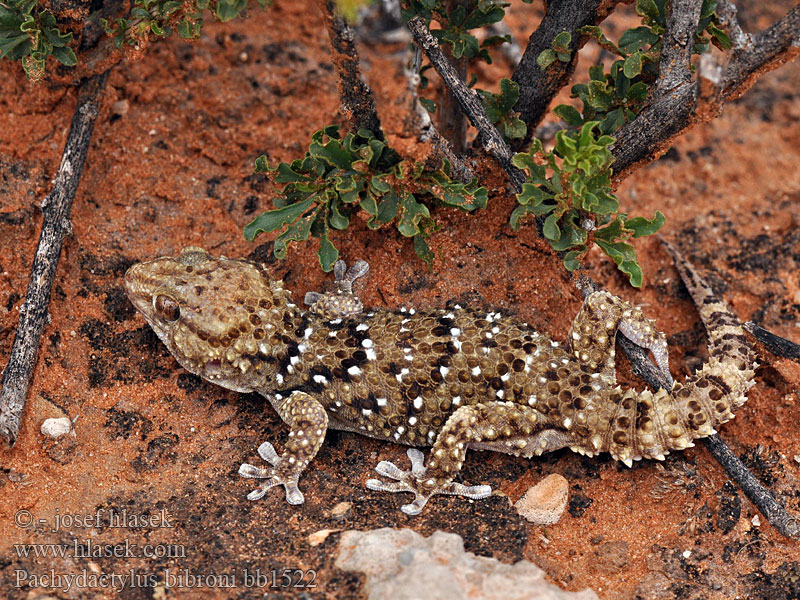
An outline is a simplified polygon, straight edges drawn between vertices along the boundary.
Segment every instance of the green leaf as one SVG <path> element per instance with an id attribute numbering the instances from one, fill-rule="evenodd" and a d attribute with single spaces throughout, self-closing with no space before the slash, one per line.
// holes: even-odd
<path id="1" fill-rule="evenodd" d="M 331 140 L 324 145 L 317 143 L 312 143 L 309 147 L 309 154 L 313 157 L 324 160 L 335 167 L 344 170 L 350 169 L 355 157 L 349 152 L 343 148 L 341 143 L 337 140 Z"/>
<path id="2" fill-rule="evenodd" d="M 514 118 L 506 122 L 504 129 L 505 137 L 509 139 L 520 139 L 524 138 L 527 132 L 527 125 L 522 120 L 515 116 Z"/>
<path id="3" fill-rule="evenodd" d="M 653 218 L 649 220 L 643 217 L 635 217 L 626 221 L 625 224 L 625 228 L 632 230 L 634 239 L 654 234 L 662 227 L 665 222 L 665 216 L 657 210 Z"/>
<path id="4" fill-rule="evenodd" d="M 579 32 L 584 35 L 588 35 L 594 38 L 601 47 L 617 55 L 622 55 L 622 53 L 618 47 L 609 40 L 608 40 L 599 26 L 591 25 L 580 27 Z M 601 71 L 602 67 L 600 67 Z"/>
<path id="5" fill-rule="evenodd" d="M 417 202 L 413 195 L 408 192 L 404 192 L 400 202 L 402 210 L 400 218 L 397 224 L 397 228 L 404 237 L 411 237 L 421 232 L 419 228 L 419 223 L 422 218 L 429 218 L 430 214 L 428 208 L 424 205 Z"/>
<path id="6" fill-rule="evenodd" d="M 570 49 L 571 40 L 571 36 L 570 32 L 566 31 L 562 31 L 556 35 L 554 39 L 551 47 L 558 53 L 569 53 Z"/>
<path id="7" fill-rule="evenodd" d="M 317 196 L 313 195 L 302 202 L 288 205 L 282 208 L 264 212 L 251 222 L 244 227 L 244 236 L 248 241 L 252 241 L 258 233 L 265 232 L 272 232 L 295 220 L 315 202 Z"/>
<path id="8" fill-rule="evenodd" d="M 555 198 L 552 194 L 546 192 L 536 185 L 527 182 L 522 184 L 522 192 L 516 195 L 518 203 L 533 206 L 537 206 L 546 200 Z"/>
<path id="9" fill-rule="evenodd" d="M 629 275 L 629 281 L 632 286 L 637 288 L 641 287 L 643 280 L 643 273 L 639 264 L 634 260 L 630 261 L 624 261 L 618 265 L 619 270 Z"/>
<path id="10" fill-rule="evenodd" d="M 561 232 L 558 226 L 559 217 L 554 213 L 548 216 L 545 220 L 543 228 L 543 232 L 546 238 L 552 241 L 559 239 Z"/>
<path id="11" fill-rule="evenodd" d="M 507 78 L 503 78 L 500 82 L 500 91 L 501 89 L 499 106 L 502 112 L 505 113 L 511 110 L 516 104 L 519 98 L 519 84 Z"/>
<path id="12" fill-rule="evenodd" d="M 423 260 L 430 268 L 434 259 L 434 255 L 430 248 L 424 235 L 422 234 L 416 234 L 413 239 L 413 244 L 415 252 L 419 258 Z"/>
<path id="13" fill-rule="evenodd" d="M 292 167 L 286 163 L 280 162 L 276 169 L 277 173 L 274 179 L 276 183 L 283 183 L 304 182 L 311 181 L 312 179 L 294 170 L 293 167 L 295 166 L 293 161 Z M 267 165 L 266 170 L 271 170 Z M 264 157 L 264 163 L 266 163 L 266 157 Z"/>
<path id="14" fill-rule="evenodd" d="M 15 60 L 21 59 L 23 57 L 30 54 L 31 47 L 32 47 L 30 39 L 26 34 L 20 34 L 22 35 L 6 38 L 7 39 L 0 38 L 0 56 Z"/>
<path id="15" fill-rule="evenodd" d="M 419 102 L 425 109 L 428 113 L 432 114 L 436 112 L 437 108 L 435 101 L 423 97 L 419 97 Z"/>
<path id="16" fill-rule="evenodd" d="M 731 42 L 730 38 L 726 32 L 718 27 L 714 22 L 711 22 L 706 29 L 712 37 L 716 46 L 722 50 L 729 50 L 731 47 Z"/>
<path id="17" fill-rule="evenodd" d="M 574 250 L 567 252 L 563 260 L 566 269 L 570 272 L 575 271 L 581 264 L 579 259 L 582 254 L 585 250 L 585 249 Z"/>
<path id="18" fill-rule="evenodd" d="M 605 118 L 600 123 L 598 127 L 601 133 L 606 134 L 614 133 L 620 127 L 625 124 L 625 116 L 623 108 L 617 108 L 607 114 Z"/>
<path id="19" fill-rule="evenodd" d="M 652 32 L 651 27 L 642 26 L 626 30 L 620 38 L 619 43 L 620 48 L 627 53 L 632 53 L 638 51 L 645 45 L 654 45 L 660 41 L 660 37 Z"/>
<path id="20" fill-rule="evenodd" d="M 329 232 L 326 226 L 320 237 L 320 247 L 317 254 L 323 271 L 328 272 L 332 271 L 333 266 L 338 259 L 339 254 L 338 250 L 331 242 L 329 238 Z"/>
<path id="21" fill-rule="evenodd" d="M 309 238 L 312 225 L 316 219 L 320 209 L 314 208 L 301 216 L 298 220 L 288 226 L 286 230 L 277 237 L 275 239 L 273 246 L 273 253 L 277 259 L 285 259 L 289 243 L 293 241 L 304 241 Z"/>
<path id="22" fill-rule="evenodd" d="M 588 237 L 588 233 L 574 222 L 579 216 L 575 211 L 571 211 L 561 221 L 561 231 L 558 239 L 553 241 L 552 245 L 555 250 L 560 252 L 576 246 L 584 245 Z"/>
<path id="23" fill-rule="evenodd" d="M 636 12 L 642 16 L 648 17 L 654 21 L 658 21 L 660 15 L 659 10 L 654 0 L 636 0 Z"/>
<path id="24" fill-rule="evenodd" d="M 393 191 L 386 194 L 378 207 L 377 219 L 384 224 L 391 222 L 396 216 L 398 212 L 400 203 L 396 194 Z"/>
<path id="25" fill-rule="evenodd" d="M 641 73 L 642 69 L 642 54 L 637 51 L 627 57 L 624 62 L 623 71 L 626 77 L 632 79 Z"/>
<path id="26" fill-rule="evenodd" d="M 557 60 L 556 53 L 551 49 L 546 49 L 540 53 L 537 58 L 537 64 L 541 70 L 544 70 Z"/>
<path id="27" fill-rule="evenodd" d="M 215 13 L 218 18 L 223 22 L 229 21 L 238 16 L 246 6 L 248 0 L 218 0 L 217 7 Z"/>
<path id="28" fill-rule="evenodd" d="M 509 224 L 514 231 L 518 230 L 521 224 L 521 220 L 530 215 L 535 214 L 533 210 L 530 206 L 524 205 L 518 205 L 512 212 L 509 219 Z"/>
<path id="29" fill-rule="evenodd" d="M 579 111 L 571 105 L 562 104 L 557 106 L 553 109 L 553 113 L 564 121 L 570 126 L 580 126 L 583 122 L 583 118 Z"/>
<path id="30" fill-rule="evenodd" d="M 329 220 L 330 225 L 336 229 L 341 230 L 345 229 L 349 225 L 350 221 L 349 217 L 344 215 L 341 211 L 343 207 L 339 198 L 335 198 L 329 205 L 330 209 Z"/>
<path id="31" fill-rule="evenodd" d="M 639 103 L 643 102 L 646 98 L 648 90 L 648 86 L 643 82 L 639 81 L 631 85 L 627 93 L 627 97 L 630 102 L 634 102 Z"/>
<path id="32" fill-rule="evenodd" d="M 77 63 L 77 58 L 74 52 L 71 48 L 67 47 L 58 47 L 54 46 L 52 52 L 53 56 L 63 64 L 67 66 L 75 66 Z"/>

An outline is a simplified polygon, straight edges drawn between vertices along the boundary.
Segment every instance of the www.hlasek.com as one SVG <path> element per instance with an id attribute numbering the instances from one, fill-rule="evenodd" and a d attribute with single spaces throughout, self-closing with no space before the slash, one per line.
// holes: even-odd
<path id="1" fill-rule="evenodd" d="M 132 588 L 219 588 L 267 588 L 271 589 L 304 588 L 316 588 L 316 572 L 312 570 L 290 569 L 243 569 L 239 572 L 233 570 L 226 573 L 195 573 L 187 569 L 167 569 L 159 573 L 142 573 L 131 569 L 125 573 L 104 573 L 87 568 L 74 573 L 57 573 L 53 568 L 42 574 L 30 573 L 22 568 L 14 571 L 15 587 L 58 589 L 64 593 L 80 589 L 112 589 L 117 592 Z"/>
<path id="2" fill-rule="evenodd" d="M 17 558 L 63 558 L 67 557 L 76 558 L 186 558 L 186 547 L 182 544 L 153 544 L 139 545 L 126 540 L 117 544 L 99 544 L 90 538 L 79 539 L 74 537 L 69 543 L 62 543 L 14 544 L 13 548 Z"/>

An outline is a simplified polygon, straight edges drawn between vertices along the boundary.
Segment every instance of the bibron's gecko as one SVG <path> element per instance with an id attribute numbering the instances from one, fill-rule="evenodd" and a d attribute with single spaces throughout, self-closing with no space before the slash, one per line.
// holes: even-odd
<path id="1" fill-rule="evenodd" d="M 353 281 L 368 271 L 367 263 L 358 260 L 348 271 L 341 260 L 335 266 L 336 288 L 328 293 L 308 293 L 306 311 L 295 305 L 281 281 L 273 281 L 263 264 L 214 256 L 200 248 L 187 247 L 175 258 L 161 258 L 132 266 L 125 275 L 125 288 L 130 299 L 183 368 L 211 382 L 239 392 L 258 392 L 268 399 L 290 430 L 281 455 L 266 441 L 257 451 L 270 466 L 241 465 L 239 475 L 265 480 L 247 498 L 257 500 L 273 487 L 283 485 L 290 505 L 304 502 L 297 479 L 319 450 L 329 427 L 411 446 L 409 472 L 383 460 L 375 470 L 390 481 L 367 480 L 369 490 L 414 493 L 414 501 L 401 507 L 406 514 L 418 514 L 433 494 L 452 494 L 479 500 L 490 495 L 491 487 L 455 482 L 468 449 L 497 451 L 527 458 L 564 447 L 589 456 L 606 451 L 629 466 L 641 458 L 662 459 L 669 451 L 685 449 L 734 416 L 733 409 L 744 403 L 758 365 L 738 320 L 698 274 L 672 247 L 666 244 L 708 330 L 710 359 L 683 383 L 654 392 L 620 388 L 615 377 L 615 336 L 618 332 L 650 351 L 670 383 L 666 338 L 637 307 L 603 290 L 589 294 L 574 321 L 564 344 L 498 312 L 455 306 L 451 309 L 364 309 L 352 289 Z M 416 447 L 433 446 L 426 462 Z"/>

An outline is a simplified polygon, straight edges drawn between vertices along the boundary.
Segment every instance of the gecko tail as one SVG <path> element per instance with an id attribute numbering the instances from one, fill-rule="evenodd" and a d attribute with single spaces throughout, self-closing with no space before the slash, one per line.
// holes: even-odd
<path id="1" fill-rule="evenodd" d="M 710 286 L 698 273 L 692 264 L 686 260 L 680 252 L 667 242 L 661 242 L 672 257 L 679 273 L 695 303 L 708 334 L 710 359 L 682 384 L 676 384 L 670 395 L 689 433 L 695 438 L 709 436 L 716 426 L 733 418 L 734 410 L 746 402 L 746 393 L 754 384 L 753 379 L 757 365 L 755 353 L 749 343 L 741 323 L 736 315 L 731 312 L 726 303 L 715 296 Z"/>
<path id="2" fill-rule="evenodd" d="M 755 353 L 750 346 L 740 322 L 723 301 L 715 297 L 710 286 L 674 247 L 665 242 L 665 247 L 675 261 L 676 266 L 696 305 L 709 337 L 709 360 L 683 383 L 676 383 L 671 390 L 661 389 L 654 393 L 648 390 L 641 392 L 631 389 L 624 391 L 618 387 L 606 392 L 607 402 L 616 407 L 605 431 L 608 435 L 591 437 L 592 448 L 597 451 L 607 450 L 615 458 L 628 464 L 640 458 L 663 459 L 670 451 L 681 450 L 693 446 L 693 440 L 715 434 L 717 426 L 734 418 L 734 411 L 746 401 L 746 393 L 754 384 L 753 379 L 757 365 Z"/>

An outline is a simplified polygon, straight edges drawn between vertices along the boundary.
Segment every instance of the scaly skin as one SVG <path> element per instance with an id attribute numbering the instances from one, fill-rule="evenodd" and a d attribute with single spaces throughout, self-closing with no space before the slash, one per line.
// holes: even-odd
<path id="1" fill-rule="evenodd" d="M 283 485 L 290 504 L 303 503 L 297 479 L 321 447 L 328 426 L 412 446 L 433 446 L 426 465 L 419 450 L 409 449 L 413 469 L 405 471 L 388 462 L 378 463 L 378 473 L 395 481 L 368 480 L 368 489 L 413 492 L 415 500 L 402 508 L 408 514 L 418 514 L 432 494 L 443 493 L 482 499 L 491 493 L 489 486 L 466 486 L 453 481 L 463 464 L 467 449 L 492 450 L 528 457 L 565 447 L 590 456 L 604 451 L 628 465 L 641 458 L 661 459 L 670 451 L 690 447 L 694 439 L 712 434 L 715 427 L 733 417 L 733 409 L 743 403 L 755 372 L 754 355 L 737 320 L 687 262 L 668 246 L 709 330 L 710 360 L 684 383 L 655 393 L 621 389 L 615 382 L 614 337 L 617 331 L 650 350 L 669 379 L 665 338 L 638 308 L 606 292 L 591 293 L 575 319 L 565 345 L 498 313 L 466 308 L 415 310 L 364 309 L 352 290 L 352 282 L 368 270 L 361 260 L 347 271 L 342 262 L 336 266 L 336 291 L 326 294 L 310 293 L 306 299 L 311 305 L 306 312 L 295 306 L 280 282 L 271 281 L 262 264 L 211 256 L 200 248 L 186 248 L 179 256 L 133 265 L 124 278 L 129 298 L 183 367 L 213 383 L 241 392 L 257 391 L 267 398 L 290 429 L 289 440 L 280 456 L 267 441 L 258 449 L 268 468 L 242 464 L 240 475 L 266 480 L 247 498 L 260 499 L 271 486 Z"/>

